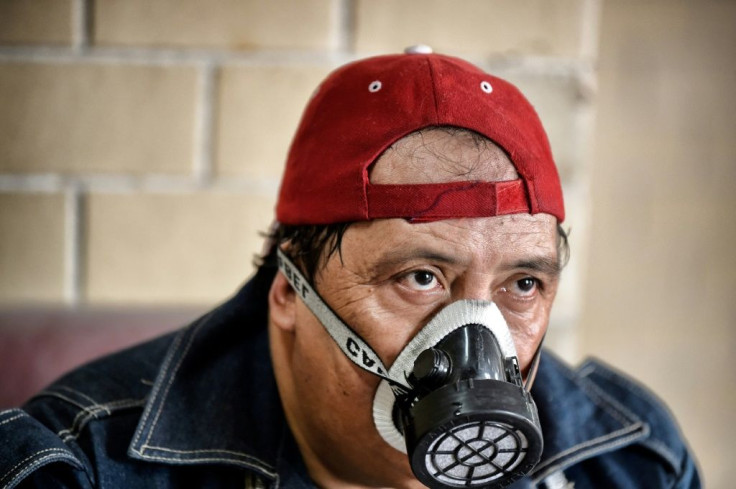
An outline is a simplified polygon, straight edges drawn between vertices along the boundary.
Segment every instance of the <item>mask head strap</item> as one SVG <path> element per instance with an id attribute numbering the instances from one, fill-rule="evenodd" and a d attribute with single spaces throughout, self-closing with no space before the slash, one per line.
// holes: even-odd
<path id="1" fill-rule="evenodd" d="M 277 259 L 279 269 L 310 311 L 317 317 L 328 333 L 347 357 L 359 367 L 387 381 L 395 393 L 409 391 L 409 386 L 405 379 L 399 378 L 392 378 L 389 374 L 389 369 L 385 367 L 379 356 L 361 336 L 351 328 L 326 304 L 299 270 L 281 249 L 277 249 Z"/>

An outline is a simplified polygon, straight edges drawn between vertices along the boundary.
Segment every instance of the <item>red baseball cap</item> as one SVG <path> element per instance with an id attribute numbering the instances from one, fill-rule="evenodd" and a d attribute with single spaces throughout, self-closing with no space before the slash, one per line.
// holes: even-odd
<path id="1" fill-rule="evenodd" d="M 545 131 L 533 107 L 515 86 L 460 59 L 434 53 L 411 53 L 374 57 L 350 63 L 332 72 L 318 88 L 306 108 L 290 148 L 276 210 L 276 220 L 285 225 L 327 224 L 388 218 L 404 218 L 415 222 L 464 217 L 483 217 L 519 213 L 548 213 L 564 221 L 564 206 L 560 181 Z M 437 126 L 450 126 L 472 130 L 487 137 L 506 152 L 519 174 L 520 179 L 500 182 L 469 181 L 432 184 L 412 184 L 396 185 L 372 184 L 369 179 L 369 167 L 393 143 L 414 131 Z"/>

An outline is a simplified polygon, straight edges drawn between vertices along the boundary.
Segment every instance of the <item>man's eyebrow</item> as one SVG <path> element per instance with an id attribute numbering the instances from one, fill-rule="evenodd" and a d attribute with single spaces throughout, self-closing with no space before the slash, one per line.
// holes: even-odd
<path id="1" fill-rule="evenodd" d="M 544 256 L 539 256 L 535 257 L 522 259 L 511 263 L 503 267 L 505 270 L 524 269 L 543 273 L 547 275 L 555 277 L 560 275 L 561 271 L 561 266 L 559 261 L 555 256 L 555 258 Z"/>
<path id="2" fill-rule="evenodd" d="M 451 264 L 458 264 L 462 261 L 457 257 L 428 248 L 405 247 L 388 251 L 377 258 L 373 264 L 374 270 L 383 270 L 413 260 L 425 260 L 442 263 Z M 543 256 L 540 255 L 527 258 L 523 258 L 504 265 L 502 269 L 508 271 L 521 269 L 539 272 L 555 278 L 561 274 L 561 266 L 557 257 Z"/>
<path id="3" fill-rule="evenodd" d="M 388 251 L 376 259 L 374 263 L 375 268 L 382 268 L 394 266 L 412 260 L 426 260 L 451 264 L 457 264 L 460 260 L 456 257 L 427 248 L 403 247 L 401 248 Z"/>

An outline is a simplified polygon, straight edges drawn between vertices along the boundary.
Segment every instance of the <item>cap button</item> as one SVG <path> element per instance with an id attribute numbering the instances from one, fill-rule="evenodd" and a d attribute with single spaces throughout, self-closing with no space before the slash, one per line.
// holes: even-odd
<path id="1" fill-rule="evenodd" d="M 404 53 L 407 54 L 429 54 L 433 53 L 433 49 L 430 46 L 422 44 L 418 44 L 405 48 Z"/>

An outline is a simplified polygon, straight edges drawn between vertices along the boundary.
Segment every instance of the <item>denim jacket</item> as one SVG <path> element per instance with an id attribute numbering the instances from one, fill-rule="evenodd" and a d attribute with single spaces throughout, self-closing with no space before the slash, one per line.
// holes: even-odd
<path id="1" fill-rule="evenodd" d="M 281 488 L 314 488 L 282 411 L 270 361 L 267 334 L 267 295 L 274 270 L 262 269 L 235 297 L 180 331 L 102 359 L 69 373 L 30 400 L 23 408 L 0 412 L 0 489 L 31 487 L 48 488 Z M 545 444 L 541 461 L 528 476 L 514 484 L 512 488 L 649 488 L 700 488 L 695 463 L 671 417 L 663 405 L 641 386 L 595 361 L 588 361 L 574 371 L 545 351 L 532 393 L 539 409 Z"/>

